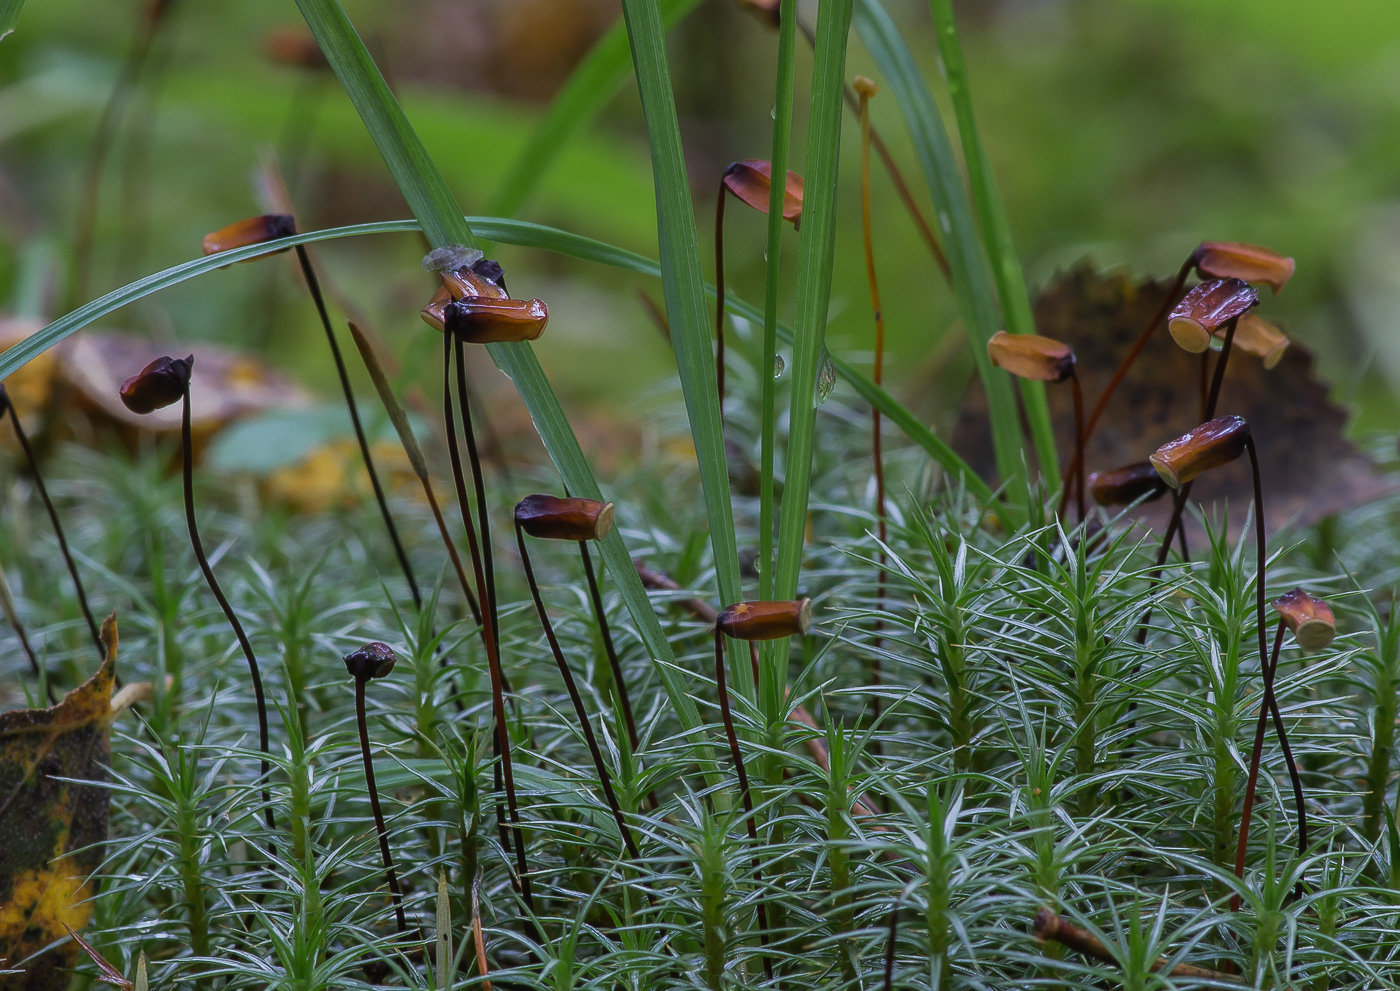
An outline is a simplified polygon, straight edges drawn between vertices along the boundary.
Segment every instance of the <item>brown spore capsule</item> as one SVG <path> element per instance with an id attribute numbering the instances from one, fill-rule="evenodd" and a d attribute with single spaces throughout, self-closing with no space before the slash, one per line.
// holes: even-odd
<path id="1" fill-rule="evenodd" d="M 294 216 L 286 214 L 266 214 L 241 220 L 206 235 L 202 242 L 203 254 L 207 256 L 238 248 L 264 243 L 297 234 Z"/>
<path id="2" fill-rule="evenodd" d="M 1203 282 L 1188 292 L 1170 313 L 1168 329 L 1179 346 L 1191 353 L 1200 353 L 1208 349 L 1211 335 L 1258 304 L 1258 294 L 1248 283 L 1236 278 L 1225 278 Z"/>
<path id="3" fill-rule="evenodd" d="M 1294 274 L 1295 260 L 1260 246 L 1236 242 L 1202 242 L 1193 254 L 1194 267 L 1203 276 L 1222 279 L 1233 278 L 1247 282 L 1269 284 L 1276 295 Z"/>
<path id="4" fill-rule="evenodd" d="M 1146 460 L 1118 468 L 1089 474 L 1087 483 L 1088 491 L 1096 504 L 1107 507 L 1126 506 L 1141 500 L 1154 501 L 1168 491 L 1168 486 L 1153 465 Z"/>
<path id="5" fill-rule="evenodd" d="M 1032 334 L 1011 334 L 1005 331 L 998 331 L 988 340 L 987 352 L 992 364 L 1020 378 L 1042 382 L 1059 383 L 1069 378 L 1075 367 L 1075 354 L 1068 345 L 1050 338 Z"/>
<path id="6" fill-rule="evenodd" d="M 724 634 L 739 640 L 758 641 L 805 635 L 811 624 L 812 604 L 809 597 L 794 601 L 757 601 L 741 602 L 727 607 L 717 616 L 716 627 Z"/>
<path id="7" fill-rule="evenodd" d="M 1148 460 L 1170 487 L 1177 488 L 1205 472 L 1232 462 L 1243 454 L 1250 440 L 1250 431 L 1247 422 L 1240 416 L 1225 416 L 1208 421 L 1161 447 Z"/>
<path id="8" fill-rule="evenodd" d="M 1295 588 L 1273 602 L 1273 607 L 1293 634 L 1299 646 L 1306 652 L 1316 652 L 1330 645 L 1336 634 L 1335 618 L 1329 603 L 1316 599 L 1300 588 Z"/>
<path id="9" fill-rule="evenodd" d="M 388 675 L 394 667 L 397 659 L 394 651 L 387 644 L 380 642 L 368 642 L 344 656 L 343 660 L 347 670 L 356 680 L 365 680 L 382 678 Z"/>
<path id="10" fill-rule="evenodd" d="M 772 164 L 765 160 L 744 160 L 730 165 L 724 174 L 723 182 L 728 191 L 752 208 L 764 213 L 768 212 L 771 183 Z M 803 200 L 803 178 L 788 170 L 784 193 L 783 219 L 796 224 L 800 219 Z"/>
<path id="11" fill-rule="evenodd" d="M 136 414 L 147 414 L 180 401 L 188 388 L 191 377 L 194 355 L 181 359 L 164 356 L 156 359 L 144 367 L 141 372 L 124 380 L 120 387 L 120 398 L 127 409 Z"/>
<path id="12" fill-rule="evenodd" d="M 475 296 L 453 300 L 444 307 L 444 329 L 466 343 L 477 344 L 508 343 L 536 340 L 547 327 L 548 309 L 542 300 L 521 300 Z"/>
<path id="13" fill-rule="evenodd" d="M 578 497 L 561 497 L 545 494 L 531 494 L 520 500 L 514 509 L 514 519 L 524 532 L 535 538 L 574 541 L 591 541 L 603 539 L 611 529 L 614 512 L 614 503 Z"/>
<path id="14" fill-rule="evenodd" d="M 1238 318 L 1232 346 L 1260 358 L 1265 369 L 1270 370 L 1276 367 L 1290 343 L 1289 339 L 1276 325 L 1251 312 L 1247 312 Z M 1216 330 L 1216 336 L 1223 336 L 1223 330 Z"/>
<path id="15" fill-rule="evenodd" d="M 441 333 L 445 328 L 446 308 L 454 299 L 446 286 L 440 286 L 428 303 L 420 311 L 421 320 Z"/>

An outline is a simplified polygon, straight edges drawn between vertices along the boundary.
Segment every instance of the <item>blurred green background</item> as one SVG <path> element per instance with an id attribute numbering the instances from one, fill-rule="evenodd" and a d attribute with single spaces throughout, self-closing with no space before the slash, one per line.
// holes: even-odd
<path id="1" fill-rule="evenodd" d="M 1323 8 L 1304 0 L 1011 0 L 958 5 L 980 123 L 1032 286 L 1081 259 L 1165 277 L 1200 239 L 1251 240 L 1297 257 L 1297 276 L 1266 312 L 1315 351 L 1337 398 L 1359 408 L 1356 431 L 1392 430 L 1400 418 L 1400 198 L 1400 6 L 1389 0 L 1337 0 Z M 118 130 L 103 181 L 89 296 L 197 255 L 203 233 L 263 209 L 253 189 L 256 166 L 274 151 L 284 165 L 304 229 L 409 215 L 352 109 L 328 73 L 278 63 L 268 56 L 269 32 L 301 26 L 293 0 L 175 1 Z M 484 211 L 550 97 L 585 50 L 618 16 L 617 0 L 399 0 L 345 3 L 467 212 Z M 146 1 L 29 0 L 15 35 L 0 43 L 0 300 L 5 310 L 53 317 L 62 309 L 86 165 L 99 115 L 147 7 Z M 572 413 L 629 424 L 668 394 L 671 357 L 634 291 L 660 288 L 610 271 L 509 248 L 500 252 L 514 293 L 548 300 L 551 329 L 536 347 Z M 672 35 L 672 66 L 707 267 L 715 187 L 730 160 L 768 156 L 775 35 L 732 0 L 704 0 Z M 106 324 L 184 340 L 215 340 L 254 349 L 328 396 L 335 384 L 313 314 L 287 264 L 271 261 L 229 269 L 127 308 Z M 879 168 L 874 178 L 876 248 L 890 338 L 890 379 L 923 416 L 945 426 L 971 368 L 968 352 L 938 347 L 954 318 L 951 296 Z M 603 116 L 572 143 L 519 215 L 656 255 L 648 149 L 631 79 Z M 433 283 L 418 267 L 422 242 L 403 236 L 338 242 L 319 249 L 323 266 L 410 365 L 437 342 L 416 316 Z M 848 116 L 830 335 L 833 347 L 860 356 L 872 338 L 858 227 L 857 127 Z M 731 207 L 726 241 L 729 285 L 742 296 L 762 300 L 763 218 Z M 872 112 L 921 203 L 928 202 L 892 97 L 876 96 Z M 927 4 L 886 0 L 932 80 L 938 81 Z M 808 50 L 800 44 L 794 169 L 801 169 Z M 849 71 L 876 75 L 853 35 Z M 793 283 L 796 240 L 789 233 L 785 284 Z"/>

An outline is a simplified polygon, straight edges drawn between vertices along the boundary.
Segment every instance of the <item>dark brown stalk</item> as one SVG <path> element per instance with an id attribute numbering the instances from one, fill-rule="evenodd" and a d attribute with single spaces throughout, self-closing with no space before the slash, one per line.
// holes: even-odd
<path id="1" fill-rule="evenodd" d="M 586 542 L 580 541 L 579 547 L 592 603 L 620 704 L 622 709 L 632 752 L 636 753 L 639 748 L 639 740 L 634 715 L 619 659 L 608 624 L 598 584 Z"/>
<path id="2" fill-rule="evenodd" d="M 715 646 L 716 680 L 719 706 L 732 758 L 735 764 L 745 816 L 745 824 L 750 841 L 754 845 L 753 874 L 756 885 L 762 886 L 761 865 L 757 852 L 758 840 L 753 805 L 746 771 L 731 713 L 724 669 L 724 636 L 717 625 L 714 636 Z M 765 902 L 760 898 L 756 904 L 760 929 L 760 943 L 764 950 L 763 961 L 765 975 L 770 982 L 773 978 L 772 961 L 767 951 L 768 943 L 768 920 Z"/>
<path id="3" fill-rule="evenodd" d="M 366 720 L 365 689 L 368 678 L 355 677 L 356 714 L 363 762 L 371 806 L 381 855 L 395 913 L 397 928 L 401 935 L 407 934 L 407 924 L 402 902 L 402 894 L 395 869 L 388 841 L 388 835 L 375 780 Z"/>
<path id="4" fill-rule="evenodd" d="M 715 241 L 716 270 L 715 275 L 716 299 L 716 363 L 717 391 L 720 407 L 721 424 L 723 420 L 723 406 L 725 395 L 725 367 L 724 322 L 725 291 L 723 253 L 723 225 L 727 187 L 722 177 L 720 182 L 716 206 Z"/>
<path id="5" fill-rule="evenodd" d="M 0 414 L 8 412 L 13 429 L 27 462 L 37 490 L 45 507 L 74 587 L 78 602 L 100 656 L 105 657 L 106 650 L 101 638 L 98 626 L 93 615 L 61 522 L 41 475 L 36 458 L 26 433 L 4 386 L 0 383 Z"/>
<path id="6" fill-rule="evenodd" d="M 316 274 L 304 246 L 298 244 L 295 249 L 303 276 L 323 326 L 361 454 L 383 522 L 390 538 L 400 567 L 408 584 L 416 608 L 422 610 L 422 598 L 420 589 L 389 509 L 383 487 L 375 467 L 368 441 L 362 425 L 345 363 L 333 330 Z"/>
<path id="7" fill-rule="evenodd" d="M 564 683 L 600 780 L 601 786 L 628 852 L 634 860 L 640 861 L 641 856 L 614 791 L 609 774 L 571 671 L 560 646 L 537 585 L 521 526 L 517 522 L 516 535 L 524 571 L 543 629 Z"/>
<path id="8" fill-rule="evenodd" d="M 1247 442 L 1247 450 L 1250 456 L 1254 490 L 1257 556 L 1256 600 L 1261 669 L 1264 685 L 1264 697 L 1256 729 L 1255 745 L 1252 752 L 1236 856 L 1236 877 L 1242 877 L 1255 788 L 1262 755 L 1263 732 L 1266 719 L 1271 716 L 1288 765 L 1297 811 L 1300 854 L 1307 851 L 1306 814 L 1300 776 L 1289 744 L 1274 690 L 1276 666 L 1284 630 L 1282 619 L 1276 634 L 1272 657 L 1267 653 L 1267 637 L 1264 623 L 1266 554 L 1262 488 L 1255 445 L 1251 437 Z M 1232 899 L 1232 910 L 1238 910 L 1240 898 L 1237 894 Z"/>
<path id="9" fill-rule="evenodd" d="M 900 908 L 900 896 L 901 892 L 896 894 L 896 899 L 891 907 L 888 919 L 887 939 L 884 958 L 883 983 L 884 991 L 893 991 L 893 980 L 897 946 L 898 926 L 898 919 Z"/>
<path id="10" fill-rule="evenodd" d="M 483 485 L 466 397 L 463 345 L 444 330 L 444 410 L 454 482 L 472 556 L 479 601 L 482 607 L 482 639 L 487 656 L 492 692 L 493 719 L 496 727 L 495 739 L 499 754 L 498 766 L 504 788 L 513 837 L 519 888 L 528 908 L 533 914 L 534 906 L 516 796 L 504 694 L 504 678 L 499 659 L 499 642 L 496 625 L 497 615 L 490 555 L 490 535 L 487 523 Z M 456 372 L 461 419 L 476 490 L 480 527 L 480 545 L 472 535 L 473 527 L 462 468 L 451 395 L 451 370 L 454 356 L 457 364 Z M 498 826 L 504 835 L 504 826 L 497 807 Z M 503 836 L 503 845 L 508 851 L 512 846 Z"/>
<path id="11" fill-rule="evenodd" d="M 873 378 L 877 387 L 882 385 L 885 330 L 873 249 L 870 168 L 871 123 L 869 117 L 869 93 L 863 88 L 858 98 L 858 111 L 861 135 L 861 155 L 860 168 L 862 227 L 867 280 L 871 299 L 875 332 Z M 872 405 L 872 452 L 876 489 L 876 512 L 879 543 L 873 650 L 871 669 L 872 684 L 879 686 L 883 677 L 878 652 L 882 644 L 882 614 L 885 600 L 887 555 L 885 549 L 888 539 L 884 471 L 881 436 L 881 415 L 879 409 Z M 879 719 L 880 699 L 877 693 L 871 700 L 873 718 Z"/>
<path id="12" fill-rule="evenodd" d="M 1262 749 L 1273 696 L 1273 676 L 1286 626 L 1281 618 L 1278 624 L 1271 655 L 1262 673 L 1264 684 L 1264 696 L 1257 722 L 1241 816 L 1241 823 L 1235 863 L 1235 876 L 1242 879 L 1250 829 L 1258 775 L 1262 758 Z M 1238 893 L 1231 898 L 1231 911 L 1238 911 L 1241 901 Z"/>
<path id="13" fill-rule="evenodd" d="M 901 201 L 947 282 L 951 278 L 950 267 L 945 254 L 929 223 L 913 197 L 909 187 L 882 137 L 873 124 L 870 129 L 870 140 L 884 167 Z M 843 91 L 846 106 L 853 113 L 859 113 L 859 96 L 848 84 Z M 815 31 L 799 17 L 796 26 L 809 45 L 815 50 Z"/>
<path id="14" fill-rule="evenodd" d="M 1173 283 L 1156 312 L 1140 334 L 1111 377 L 1085 422 L 1084 443 L 1086 448 L 1112 396 L 1150 338 L 1153 332 L 1165 317 L 1182 288 L 1195 262 L 1193 253 L 1181 266 Z M 1066 475 L 1077 475 L 1079 465 L 1071 464 Z"/>
<path id="15" fill-rule="evenodd" d="M 223 592 L 208 560 L 198 531 L 194 509 L 190 389 L 186 383 L 182 400 L 182 451 L 183 487 L 186 521 L 191 543 L 204 578 L 233 630 L 247 662 L 258 714 L 262 793 L 266 823 L 270 831 L 276 830 L 268 782 L 270 771 L 267 755 L 269 751 L 269 733 L 266 701 L 258 662 L 242 625 Z"/>

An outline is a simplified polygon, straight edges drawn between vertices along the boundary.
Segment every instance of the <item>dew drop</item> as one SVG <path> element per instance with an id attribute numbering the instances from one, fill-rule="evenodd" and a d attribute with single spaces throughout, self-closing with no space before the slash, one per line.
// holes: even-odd
<path id="1" fill-rule="evenodd" d="M 770 118 L 776 120 L 777 114 L 776 101 L 770 107 Z"/>
<path id="2" fill-rule="evenodd" d="M 815 387 L 814 406 L 819 407 L 828 400 L 834 388 L 836 381 L 836 371 L 831 358 L 827 356 L 821 366 Z"/>
<path id="3" fill-rule="evenodd" d="M 781 355 L 775 355 L 773 367 L 773 377 L 776 381 L 781 378 L 785 370 L 785 361 Z"/>

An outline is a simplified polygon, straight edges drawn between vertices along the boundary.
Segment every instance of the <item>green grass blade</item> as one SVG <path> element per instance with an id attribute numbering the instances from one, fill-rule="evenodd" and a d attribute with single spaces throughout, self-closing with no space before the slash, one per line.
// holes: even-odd
<path id="1" fill-rule="evenodd" d="M 986 391 L 997 469 L 1003 481 L 1020 478 L 1021 492 L 1027 493 L 1022 464 L 1022 440 L 1014 393 L 1007 374 L 992 367 L 985 346 L 999 324 L 991 276 L 952 146 L 930 92 L 904 40 L 878 0 L 857 0 L 855 20 L 857 30 L 900 106 L 933 201 L 950 266 L 956 304 L 971 343 L 974 360 Z"/>
<path id="2" fill-rule="evenodd" d="M 651 151 L 658 218 L 659 252 L 665 306 L 699 468 L 708 519 L 720 602 L 727 605 L 742 598 L 735 532 L 710 329 L 695 221 L 666 54 L 664 29 L 656 0 L 624 0 L 623 8 Z M 735 663 L 735 689 L 752 699 L 752 674 L 747 664 Z"/>
<path id="3" fill-rule="evenodd" d="M 759 378 L 761 385 L 760 410 L 760 533 L 759 538 L 760 598 L 772 599 L 774 584 L 774 488 L 776 429 L 776 383 L 769 370 L 775 367 L 780 284 L 781 240 L 784 228 L 783 209 L 790 148 L 795 69 L 796 0 L 781 0 L 771 157 L 772 177 L 767 221 L 762 353 Z M 765 648 L 765 657 L 773 652 Z"/>
<path id="4" fill-rule="evenodd" d="M 298 244 L 369 235 L 418 233 L 422 229 L 415 220 L 399 220 L 356 225 L 301 233 L 287 238 L 189 261 L 124 286 L 67 314 L 0 354 L 0 380 L 5 378 L 32 359 L 76 331 L 132 303 L 161 290 L 197 278 L 233 263 L 271 254 Z M 662 276 L 659 264 L 645 256 L 587 237 L 545 226 L 506 218 L 468 217 L 467 222 L 480 236 L 503 243 L 551 252 L 656 278 Z M 885 390 L 878 387 L 856 367 L 836 355 L 831 356 L 840 376 L 908 435 L 953 477 L 981 500 L 990 500 L 992 491 L 949 447 Z M 763 319 L 763 311 L 729 293 L 726 310 L 757 324 Z M 792 330 L 779 322 L 776 332 L 783 341 L 792 342 Z M 713 286 L 706 285 L 707 297 L 714 298 Z"/>
<path id="5" fill-rule="evenodd" d="M 307 23 L 371 135 L 424 232 L 434 246 L 475 243 L 475 239 L 442 176 L 426 152 L 337 0 L 296 0 Z M 492 359 L 513 381 L 557 470 L 574 495 L 601 499 L 601 491 L 554 392 L 528 343 L 489 346 Z M 681 725 L 688 730 L 698 730 L 702 724 L 670 647 L 619 533 L 615 527 L 601 543 L 601 554 L 649 652 Z"/>
<path id="6" fill-rule="evenodd" d="M 1008 332 L 1022 334 L 1034 333 L 1035 327 L 1021 263 L 1015 245 L 1005 207 L 977 128 L 965 63 L 958 35 L 951 0 L 930 0 L 941 58 L 958 125 L 973 200 Z M 1029 425 L 1040 469 L 1048 487 L 1054 489 L 1060 484 L 1057 450 L 1043 383 L 1019 379 L 1026 419 Z"/>
<path id="7" fill-rule="evenodd" d="M 24 5 L 24 0 L 0 0 L 0 42 L 14 31 Z"/>
<path id="8" fill-rule="evenodd" d="M 792 393 L 785 477 L 780 520 L 775 598 L 792 599 L 796 594 L 804 547 L 816 415 L 815 390 L 823 356 L 835 239 L 835 211 L 837 195 L 845 61 L 852 11 L 852 0 L 826 0 L 819 7 L 810 102 L 794 328 Z M 784 685 L 788 652 L 779 645 L 775 656 L 782 676 L 775 683 Z"/>
<path id="9" fill-rule="evenodd" d="M 498 216 L 514 216 L 530 197 L 570 140 L 588 126 L 617 94 L 631 72 L 632 64 L 625 24 L 620 18 L 594 45 L 553 99 L 545 115 L 513 163 L 491 202 L 488 212 Z M 658 0 L 664 26 L 668 30 L 693 10 L 700 0 Z"/>

